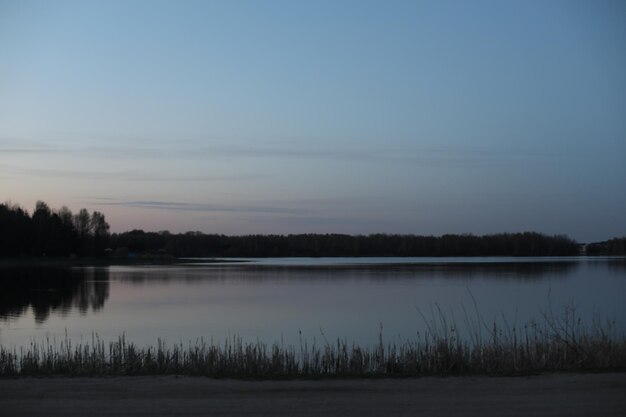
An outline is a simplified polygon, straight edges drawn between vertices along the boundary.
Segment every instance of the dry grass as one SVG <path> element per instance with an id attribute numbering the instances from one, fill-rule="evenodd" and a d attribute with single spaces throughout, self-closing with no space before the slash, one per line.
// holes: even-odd
<path id="1" fill-rule="evenodd" d="M 320 344 L 301 341 L 299 346 L 268 345 L 262 342 L 244 343 L 240 337 L 234 337 L 221 344 L 208 343 L 201 339 L 196 344 L 167 346 L 160 339 L 156 347 L 140 348 L 129 342 L 122 336 L 113 342 L 106 342 L 93 335 L 90 343 L 73 344 L 68 338 L 61 342 L 47 340 L 41 343 L 33 342 L 27 348 L 9 349 L 0 346 L 0 376 L 27 376 L 60 375 L 82 376 L 157 375 L 169 374 L 205 376 L 219 378 L 269 378 L 414 376 L 438 374 L 474 374 L 505 375 L 536 372 L 626 370 L 626 337 L 618 332 L 616 322 L 596 319 L 586 324 L 577 316 L 575 308 L 569 307 L 557 316 L 544 313 L 540 321 L 533 321 L 520 327 L 494 324 L 487 326 L 478 316 L 472 319 L 465 313 L 464 337 L 460 337 L 458 329 L 439 309 L 435 309 L 429 321 L 424 317 L 429 331 L 413 340 L 399 344 L 383 342 L 382 329 L 378 345 L 366 348 L 340 341 Z"/>

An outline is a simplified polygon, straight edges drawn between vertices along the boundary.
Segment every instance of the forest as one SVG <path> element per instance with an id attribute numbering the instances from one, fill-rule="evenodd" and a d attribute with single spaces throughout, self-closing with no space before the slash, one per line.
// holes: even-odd
<path id="1" fill-rule="evenodd" d="M 38 201 L 32 215 L 18 205 L 8 203 L 0 204 L 0 257 L 115 257 L 119 258 L 150 257 L 281 257 L 396 256 L 400 257 L 411 256 L 431 257 L 448 256 L 562 256 L 579 255 L 582 245 L 564 235 L 547 235 L 535 232 L 493 234 L 480 236 L 469 234 L 448 234 L 440 236 L 385 234 L 356 235 L 328 234 L 254 235 L 232 236 L 191 232 L 174 234 L 167 231 L 151 232 L 136 230 L 111 234 L 104 214 L 97 211 L 90 212 L 84 208 L 75 214 L 65 206 L 57 210 L 52 209 L 44 202 Z M 620 255 L 626 253 L 626 237 L 605 242 L 586 245 L 587 253 L 593 255 Z"/>
<path id="2" fill-rule="evenodd" d="M 604 255 L 615 256 L 626 255 L 626 236 L 621 238 L 614 238 L 607 241 L 602 242 L 598 242 L 585 245 L 586 253 L 589 255 Z"/>
<path id="3" fill-rule="evenodd" d="M 0 256 L 6 257 L 25 256 L 48 256 L 52 257 L 83 256 L 101 256 L 105 254 L 110 240 L 109 226 L 103 214 L 97 211 L 90 213 L 84 208 L 74 215 L 71 210 L 64 206 L 57 210 L 52 210 L 44 201 L 38 201 L 32 215 L 18 205 L 9 203 L 0 204 Z"/>
<path id="4" fill-rule="evenodd" d="M 195 232 L 190 232 L 183 234 L 157 233 L 134 230 L 129 232 L 111 235 L 111 244 L 119 248 L 126 248 L 133 253 L 165 253 L 178 257 L 293 257 L 297 256 L 318 257 L 408 256 L 542 256 L 575 255 L 579 253 L 578 244 L 565 236 L 547 236 L 533 232 L 482 236 L 466 235 L 445 235 L 440 237 L 428 236 L 382 234 L 363 235 L 321 234 L 266 235 L 230 236 L 206 234 Z"/>

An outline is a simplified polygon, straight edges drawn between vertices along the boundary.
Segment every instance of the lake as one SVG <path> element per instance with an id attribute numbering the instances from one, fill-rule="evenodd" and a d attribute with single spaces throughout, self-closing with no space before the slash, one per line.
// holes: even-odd
<path id="1" fill-rule="evenodd" d="M 620 332 L 626 322 L 626 257 L 563 257 L 558 258 L 283 258 L 251 259 L 244 262 L 219 262 L 195 259 L 178 265 L 52 268 L 48 267 L 0 267 L 0 343 L 6 347 L 28 346 L 32 341 L 61 341 L 67 337 L 76 342 L 90 342 L 93 334 L 104 340 L 114 340 L 122 334 L 130 341 L 142 346 L 155 346 L 160 338 L 169 345 L 195 343 L 199 338 L 221 344 L 227 338 L 240 337 L 244 340 L 298 345 L 300 338 L 321 343 L 340 339 L 368 346 L 377 342 L 381 331 L 386 341 L 410 340 L 427 329 L 432 319 L 445 316 L 449 326 L 454 322 L 462 334 L 466 322 L 520 326 L 532 319 L 543 320 L 544 315 L 561 315 L 565 308 L 574 308 L 583 320 L 590 322 L 595 318 L 616 320 Z"/>

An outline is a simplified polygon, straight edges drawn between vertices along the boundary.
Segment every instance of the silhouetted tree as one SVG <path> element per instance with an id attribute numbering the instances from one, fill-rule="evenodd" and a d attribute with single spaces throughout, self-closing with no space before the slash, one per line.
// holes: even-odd
<path id="1" fill-rule="evenodd" d="M 20 206 L 9 203 L 0 204 L 0 256 L 17 256 L 30 254 L 33 236 L 32 221 L 27 211 L 23 210 Z"/>
<path id="2" fill-rule="evenodd" d="M 109 224 L 105 220 L 105 216 L 101 213 L 95 210 L 92 214 L 90 222 L 90 228 L 93 234 L 93 252 L 98 255 L 102 254 L 108 244 L 109 232 Z"/>
<path id="3" fill-rule="evenodd" d="M 32 216 L 32 221 L 34 233 L 32 242 L 33 248 L 32 246 L 33 253 L 39 256 L 47 254 L 50 242 L 53 238 L 52 221 L 52 214 L 48 205 L 42 201 L 37 201 L 35 210 Z"/>
<path id="4" fill-rule="evenodd" d="M 82 208 L 74 217 L 74 223 L 77 233 L 79 242 L 80 254 L 85 255 L 91 253 L 92 233 L 91 234 L 92 228 L 91 217 L 89 213 L 86 209 Z"/>
<path id="5" fill-rule="evenodd" d="M 61 252 L 64 254 L 76 254 L 79 250 L 80 243 L 78 237 L 78 232 L 74 223 L 74 217 L 70 209 L 63 205 L 56 213 L 61 223 L 61 232 L 62 248 Z"/>
<path id="6" fill-rule="evenodd" d="M 90 255 L 101 255 L 108 244 L 109 235 L 109 226 L 105 219 L 104 214 L 95 211 L 91 216 L 86 209 L 82 209 L 75 217 L 69 208 L 63 207 L 57 211 L 53 211 L 44 201 L 37 201 L 32 217 L 20 207 L 10 203 L 0 204 L 0 256 L 67 256 L 71 254 Z"/>

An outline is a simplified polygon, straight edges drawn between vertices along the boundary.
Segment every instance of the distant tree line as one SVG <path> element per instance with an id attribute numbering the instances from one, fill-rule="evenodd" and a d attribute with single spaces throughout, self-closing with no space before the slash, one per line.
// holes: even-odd
<path id="1" fill-rule="evenodd" d="M 19 206 L 11 203 L 0 204 L 0 257 L 29 256 L 112 256 L 123 257 L 146 256 L 199 257 L 281 257 L 304 256 L 309 257 L 334 256 L 425 256 L 429 257 L 450 256 L 559 256 L 576 255 L 580 253 L 581 245 L 563 234 L 551 236 L 534 232 L 493 234 L 480 236 L 470 234 L 434 236 L 384 234 L 359 235 L 327 234 L 259 235 L 231 236 L 193 232 L 174 234 L 167 231 L 151 232 L 136 230 L 111 235 L 104 214 L 97 211 L 91 213 L 84 208 L 74 215 L 66 206 L 54 211 L 44 202 L 38 201 L 32 215 Z M 604 242 L 585 245 L 586 253 L 592 254 L 626 255 L 626 238 L 618 238 Z"/>
<path id="2" fill-rule="evenodd" d="M 614 238 L 604 242 L 591 243 L 586 245 L 586 253 L 589 255 L 626 255 L 626 236 L 621 238 Z"/>
<path id="3" fill-rule="evenodd" d="M 141 230 L 133 230 L 128 232 L 111 235 L 112 247 L 123 248 L 133 254 L 166 254 L 177 257 L 283 257 L 302 256 L 311 257 L 328 256 L 332 257 L 375 256 L 426 256 L 430 257 L 447 256 L 555 256 L 578 255 L 580 245 L 566 236 L 549 236 L 534 232 L 518 233 L 508 233 L 480 236 L 468 234 L 460 235 L 427 236 L 383 234 L 361 235 L 326 234 L 264 235 L 230 236 L 189 232 L 182 234 L 172 234 L 168 232 L 145 232 Z"/>
<path id="4" fill-rule="evenodd" d="M 57 210 L 52 210 L 44 201 L 38 201 L 32 215 L 19 206 L 11 203 L 0 204 L 0 256 L 8 257 L 23 256 L 97 256 L 104 255 L 106 250 L 109 246 L 109 226 L 103 214 L 97 211 L 90 213 L 84 208 L 75 214 L 65 206 Z"/>

